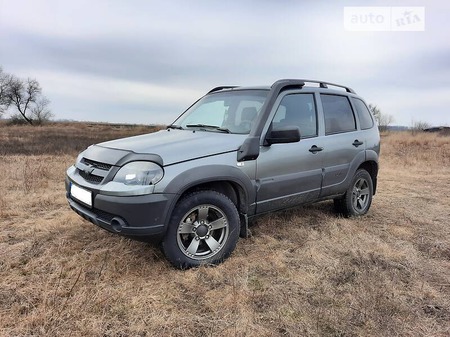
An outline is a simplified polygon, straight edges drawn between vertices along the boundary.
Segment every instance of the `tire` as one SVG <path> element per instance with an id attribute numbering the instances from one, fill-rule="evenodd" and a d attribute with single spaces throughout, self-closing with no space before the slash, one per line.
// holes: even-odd
<path id="1" fill-rule="evenodd" d="M 365 215 L 367 213 L 371 205 L 373 194 L 373 183 L 370 175 L 365 169 L 359 169 L 355 174 L 349 187 L 343 197 L 338 199 L 334 199 L 334 203 L 336 211 L 341 214 L 348 217 Z"/>
<path id="2" fill-rule="evenodd" d="M 162 244 L 163 252 L 168 260 L 177 268 L 185 269 L 201 265 L 213 265 L 223 262 L 233 251 L 238 241 L 240 229 L 240 219 L 235 204 L 226 196 L 215 191 L 206 190 L 191 193 L 182 198 L 177 204 L 171 216 L 166 234 Z"/>

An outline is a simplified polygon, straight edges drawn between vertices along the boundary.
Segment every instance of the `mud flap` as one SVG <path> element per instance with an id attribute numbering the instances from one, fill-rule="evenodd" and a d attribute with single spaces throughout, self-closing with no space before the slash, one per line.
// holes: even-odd
<path id="1" fill-rule="evenodd" d="M 248 218 L 246 214 L 240 214 L 240 221 L 241 225 L 240 230 L 240 237 L 243 238 L 248 238 L 252 235 L 250 230 L 248 227 Z"/>

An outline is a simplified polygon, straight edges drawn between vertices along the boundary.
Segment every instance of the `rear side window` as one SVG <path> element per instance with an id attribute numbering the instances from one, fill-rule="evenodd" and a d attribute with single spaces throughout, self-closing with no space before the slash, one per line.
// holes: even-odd
<path id="1" fill-rule="evenodd" d="M 320 94 L 321 98 L 325 120 L 325 133 L 330 134 L 353 131 L 356 130 L 356 124 L 354 115 L 349 101 L 346 96 L 325 94 Z"/>
<path id="2" fill-rule="evenodd" d="M 273 129 L 284 126 L 299 126 L 301 138 L 305 138 L 317 136 L 317 126 L 316 107 L 313 94 L 289 94 L 284 97 L 280 103 L 273 120 Z"/>
<path id="3" fill-rule="evenodd" d="M 360 124 L 361 129 L 371 129 L 374 124 L 370 111 L 362 100 L 356 98 L 352 98 L 352 100 L 359 118 Z"/>

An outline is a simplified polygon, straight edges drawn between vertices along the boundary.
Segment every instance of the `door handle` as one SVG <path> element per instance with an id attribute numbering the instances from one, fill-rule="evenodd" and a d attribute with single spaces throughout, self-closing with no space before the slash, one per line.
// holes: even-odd
<path id="1" fill-rule="evenodd" d="M 318 147 L 315 145 L 314 145 L 309 149 L 309 153 L 310 152 L 314 154 L 323 150 L 323 147 Z"/>
<path id="2" fill-rule="evenodd" d="M 356 147 L 357 147 L 364 144 L 362 143 L 364 142 L 358 141 L 360 140 L 356 140 L 351 144 Z"/>

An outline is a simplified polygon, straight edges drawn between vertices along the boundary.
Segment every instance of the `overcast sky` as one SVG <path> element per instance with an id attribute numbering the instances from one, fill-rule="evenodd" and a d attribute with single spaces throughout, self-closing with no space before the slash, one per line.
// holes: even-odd
<path id="1" fill-rule="evenodd" d="M 51 108 L 57 119 L 155 124 L 169 123 L 191 103 L 215 85 L 269 85 L 279 78 L 311 78 L 344 84 L 351 87 L 369 103 L 377 104 L 383 112 L 393 115 L 397 125 L 411 125 L 413 121 L 425 121 L 434 125 L 450 125 L 450 2 L 442 0 L 353 1 L 349 0 L 299 1 L 215 1 L 211 0 L 159 1 L 104 1 L 0 0 L 0 64 L 5 72 L 37 79 L 51 102 Z M 374 32 L 349 31 L 344 29 L 344 6 L 425 6 L 425 31 L 394 31 Z"/>

